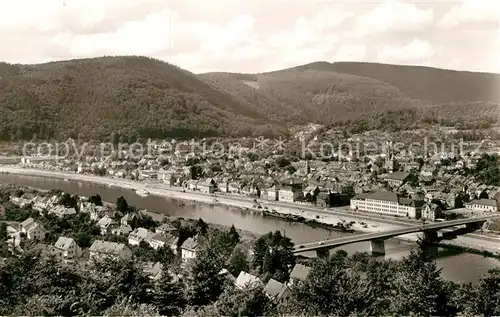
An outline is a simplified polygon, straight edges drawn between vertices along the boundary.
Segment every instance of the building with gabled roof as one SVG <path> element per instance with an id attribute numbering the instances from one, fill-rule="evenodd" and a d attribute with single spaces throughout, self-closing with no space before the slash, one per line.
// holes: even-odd
<path id="1" fill-rule="evenodd" d="M 103 259 L 105 258 L 120 259 L 124 260 L 132 258 L 132 252 L 125 244 L 99 240 L 96 240 L 89 249 L 90 255 L 90 259 L 97 260 Z"/>
<path id="2" fill-rule="evenodd" d="M 72 238 L 64 237 L 59 237 L 55 244 L 54 245 L 54 250 L 56 254 L 60 257 L 64 259 L 70 259 L 77 258 L 81 256 L 81 250 L 77 243 Z"/>

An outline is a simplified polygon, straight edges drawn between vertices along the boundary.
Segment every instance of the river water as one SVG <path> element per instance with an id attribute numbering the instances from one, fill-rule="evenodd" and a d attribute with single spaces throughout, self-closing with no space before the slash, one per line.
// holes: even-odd
<path id="1" fill-rule="evenodd" d="M 140 197 L 134 191 L 104 186 L 90 183 L 67 181 L 41 177 L 0 174 L 0 183 L 7 183 L 33 187 L 43 189 L 58 189 L 81 196 L 90 196 L 98 193 L 104 201 L 115 202 L 118 197 L 123 196 L 129 204 L 152 212 L 163 213 L 172 216 L 188 218 L 201 218 L 206 222 L 224 225 L 230 225 L 234 224 L 236 228 L 253 232 L 259 234 L 264 234 L 270 231 L 278 230 L 290 237 L 295 243 L 301 243 L 315 241 L 344 234 L 320 228 L 313 228 L 304 224 L 288 222 L 277 218 L 265 217 L 261 215 L 243 211 L 237 208 L 215 205 L 211 205 L 154 196 Z M 499 260 L 475 254 L 440 248 L 435 260 L 442 271 L 443 278 L 454 281 L 469 282 L 476 283 L 479 278 L 491 268 L 500 266 Z M 390 239 L 385 242 L 386 252 L 385 258 L 399 259 L 408 254 L 410 250 L 415 244 L 395 239 Z M 368 241 L 340 247 L 351 254 L 357 252 L 367 252 L 371 248 Z M 186 205 L 181 205 L 182 201 Z"/>

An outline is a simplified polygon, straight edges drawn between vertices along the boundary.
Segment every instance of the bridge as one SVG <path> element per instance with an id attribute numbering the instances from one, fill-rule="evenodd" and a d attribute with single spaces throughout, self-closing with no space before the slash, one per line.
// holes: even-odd
<path id="1" fill-rule="evenodd" d="M 480 225 L 489 219 L 500 217 L 500 215 L 487 215 L 441 222 L 428 224 L 424 224 L 404 227 L 387 231 L 345 236 L 338 238 L 331 239 L 301 244 L 295 246 L 293 253 L 299 253 L 311 251 L 315 251 L 318 257 L 327 256 L 330 249 L 349 244 L 367 241 L 371 241 L 371 252 L 375 255 L 381 255 L 385 254 L 385 246 L 384 241 L 397 236 L 420 232 L 424 232 L 424 240 L 431 242 L 437 241 L 438 235 L 437 230 L 458 226 L 466 225 L 468 229 L 475 230 Z"/>

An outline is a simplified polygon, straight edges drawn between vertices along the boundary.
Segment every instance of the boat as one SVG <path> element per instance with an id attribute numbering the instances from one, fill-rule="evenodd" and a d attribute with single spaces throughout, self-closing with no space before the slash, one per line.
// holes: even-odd
<path id="1" fill-rule="evenodd" d="M 149 191 L 145 190 L 147 189 L 142 188 L 141 189 L 137 189 L 136 192 L 136 194 L 142 197 L 146 197 L 150 194 Z"/>

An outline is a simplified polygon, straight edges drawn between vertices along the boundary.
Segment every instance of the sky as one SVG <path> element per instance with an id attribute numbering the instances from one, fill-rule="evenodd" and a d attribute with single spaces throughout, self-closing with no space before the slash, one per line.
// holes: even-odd
<path id="1" fill-rule="evenodd" d="M 451 69 L 500 73 L 500 0 L 442 1 L 375 1 L 279 0 L 0 0 L 0 61 L 28 64 L 107 55 L 143 55 L 161 59 L 196 73 L 218 71 L 255 73 L 286 68 L 317 61 L 354 61 L 427 66 Z"/>

